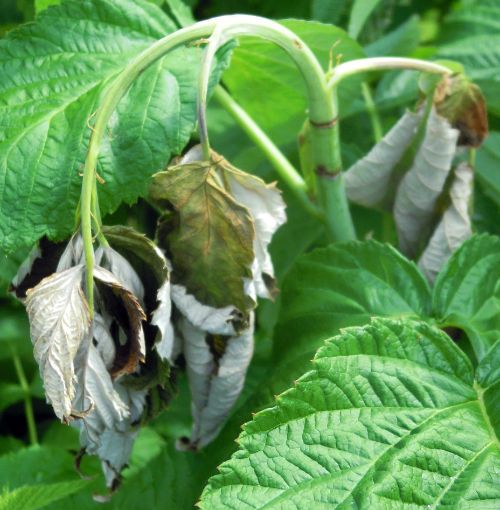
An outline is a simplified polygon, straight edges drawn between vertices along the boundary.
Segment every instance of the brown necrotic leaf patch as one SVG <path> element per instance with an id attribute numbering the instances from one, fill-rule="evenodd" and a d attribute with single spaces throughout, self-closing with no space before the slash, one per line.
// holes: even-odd
<path id="1" fill-rule="evenodd" d="M 111 376 L 115 379 L 123 375 L 135 372 L 140 362 L 144 362 L 145 350 L 145 343 L 142 322 L 146 320 L 146 316 L 136 297 L 128 290 L 108 271 L 97 266 L 94 270 L 94 279 L 99 295 L 99 306 L 103 308 L 106 313 L 113 318 L 112 334 L 115 340 L 116 354 L 113 364 L 110 369 Z"/>
<path id="2" fill-rule="evenodd" d="M 184 285 L 200 302 L 217 308 L 232 305 L 243 311 L 253 307 L 254 303 L 244 292 L 244 278 L 252 278 L 251 266 L 254 258 L 253 243 L 255 235 L 254 225 L 248 209 L 236 201 L 225 189 L 216 171 L 216 163 L 195 162 L 175 166 L 154 176 L 150 192 L 152 199 L 157 203 L 164 206 L 166 201 L 172 205 L 176 214 L 175 221 L 169 221 L 169 228 L 160 229 L 158 239 L 160 246 L 168 250 L 175 270 L 173 276 L 175 282 Z"/>

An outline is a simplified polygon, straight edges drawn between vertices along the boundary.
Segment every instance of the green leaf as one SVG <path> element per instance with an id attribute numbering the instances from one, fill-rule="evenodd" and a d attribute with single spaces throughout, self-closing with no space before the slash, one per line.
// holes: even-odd
<path id="1" fill-rule="evenodd" d="M 427 283 L 414 264 L 405 259 L 399 252 L 390 246 L 373 241 L 361 242 L 357 241 L 337 244 L 317 250 L 298 259 L 283 285 L 281 313 L 275 341 L 275 356 L 283 362 L 301 356 L 308 361 L 323 341 L 345 327 L 365 324 L 372 316 L 405 317 L 425 317 L 430 315 L 430 291 Z"/>
<path id="2" fill-rule="evenodd" d="M 278 144 L 287 143 L 299 132 L 303 123 L 307 106 L 305 89 L 301 75 L 290 58 L 279 48 L 266 42 L 253 40 L 243 40 L 233 56 L 230 69 L 224 74 L 224 81 L 233 96 L 257 122 Z M 333 26 L 310 21 L 287 20 L 281 23 L 298 35 L 312 50 L 325 70 L 328 68 L 331 48 L 334 44 L 334 55 L 342 55 L 341 60 L 345 61 L 364 57 L 363 51 L 356 41 L 349 38 L 343 30 Z M 339 89 L 341 114 L 346 111 L 359 89 L 359 78 L 346 80 Z"/>
<path id="3" fill-rule="evenodd" d="M 348 28 L 348 35 L 354 39 L 357 39 L 364 25 L 372 13 L 380 2 L 380 0 L 354 0 L 350 16 Z"/>
<path id="4" fill-rule="evenodd" d="M 35 0 L 34 4 L 35 6 L 35 11 L 37 15 L 42 11 L 53 5 L 59 5 L 61 2 L 61 0 Z"/>
<path id="5" fill-rule="evenodd" d="M 369 45 L 364 49 L 369 57 L 379 56 L 408 56 L 415 50 L 419 43 L 420 39 L 420 35 L 419 20 L 418 16 L 411 16 L 409 19 L 395 29 Z"/>
<path id="6" fill-rule="evenodd" d="M 500 335 L 500 238 L 483 234 L 474 237 L 464 243 L 460 249 L 456 251 L 438 277 L 435 284 L 433 296 L 434 313 L 442 325 L 458 327 L 464 330 L 472 343 L 477 358 L 481 360 L 489 349 L 498 339 Z"/>
<path id="7" fill-rule="evenodd" d="M 483 186 L 484 193 L 493 200 L 500 206 L 500 132 L 491 132 L 482 147 L 477 151 L 476 174 L 479 181 Z"/>
<path id="8" fill-rule="evenodd" d="M 91 130 L 89 126 L 106 84 L 125 68 L 131 60 L 155 41 L 176 29 L 176 25 L 156 6 L 144 0 L 69 0 L 40 13 L 37 21 L 10 33 L 0 44 L 0 113 L 2 120 L 0 131 L 0 248 L 8 252 L 22 245 L 31 245 L 45 233 L 52 238 L 63 238 L 74 228 L 73 212 L 78 202 L 81 183 L 80 175 Z M 137 79 L 113 116 L 100 154 L 97 171 L 106 183 L 99 187 L 102 213 L 114 211 L 122 201 L 133 203 L 137 197 L 146 194 L 148 177 L 167 164 L 173 154 L 180 153 L 190 137 L 195 124 L 196 82 L 201 48 L 182 47 L 155 63 Z"/>
<path id="9" fill-rule="evenodd" d="M 295 387 L 279 396 L 274 407 L 257 414 L 252 422 L 246 424 L 239 440 L 240 450 L 220 468 L 220 473 L 210 479 L 201 499 L 201 509 L 294 508 L 298 509 L 365 508 L 443 508 L 494 509 L 500 502 L 500 490 L 494 479 L 500 467 L 500 450 L 490 422 L 492 408 L 486 403 L 485 390 L 474 385 L 473 368 L 467 358 L 447 335 L 424 323 L 407 320 L 374 319 L 369 326 L 348 329 L 329 341 L 317 354 L 311 371 L 300 378 Z"/>
<path id="10" fill-rule="evenodd" d="M 44 507 L 49 504 L 62 499 L 70 495 L 80 491 L 89 485 L 89 480 L 78 480 L 70 482 L 63 482 L 33 486 L 27 486 L 18 488 L 10 492 L 5 490 L 0 495 L 0 510 L 36 510 Z"/>
<path id="11" fill-rule="evenodd" d="M 235 306 L 244 314 L 252 305 L 252 300 L 245 293 L 243 279 L 251 277 L 250 267 L 254 259 L 253 244 L 255 233 L 253 222 L 247 208 L 241 205 L 230 196 L 219 183 L 220 179 L 217 174 L 217 162 L 198 162 L 180 164 L 154 176 L 150 192 L 152 199 L 160 205 L 170 202 L 179 216 L 174 221 L 166 219 L 158 230 L 159 245 L 168 250 L 175 270 L 172 275 L 173 281 L 182 285 L 202 303 L 217 308 L 228 306 Z"/>

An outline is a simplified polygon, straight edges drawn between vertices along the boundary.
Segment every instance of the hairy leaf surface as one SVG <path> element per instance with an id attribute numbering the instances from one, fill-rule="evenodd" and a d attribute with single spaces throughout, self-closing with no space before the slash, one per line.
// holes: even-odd
<path id="1" fill-rule="evenodd" d="M 240 509 L 263 508 L 331 509 L 336 508 L 449 508 L 492 509 L 500 503 L 500 490 L 495 481 L 500 465 L 500 449 L 491 422 L 500 409 L 497 401 L 489 401 L 487 396 L 498 380 L 482 388 L 481 366 L 475 381 L 473 368 L 467 358 L 447 335 L 426 324 L 409 320 L 374 319 L 369 326 L 348 329 L 327 342 L 316 356 L 311 370 L 299 379 L 296 386 L 279 396 L 274 407 L 257 414 L 252 422 L 248 423 L 239 439 L 240 448 L 234 456 L 220 467 L 220 473 L 211 479 L 202 497 L 201 508 Z"/>
<path id="2" fill-rule="evenodd" d="M 34 355 L 39 366 L 47 398 L 59 419 L 69 421 L 72 411 L 71 401 L 75 395 L 74 377 L 75 375 L 74 360 L 81 343 L 87 339 L 90 331 L 90 316 L 87 302 L 82 289 L 82 280 L 85 267 L 80 265 L 45 278 L 35 287 L 27 292 L 26 305 L 30 323 L 31 337 L 34 348 Z"/>

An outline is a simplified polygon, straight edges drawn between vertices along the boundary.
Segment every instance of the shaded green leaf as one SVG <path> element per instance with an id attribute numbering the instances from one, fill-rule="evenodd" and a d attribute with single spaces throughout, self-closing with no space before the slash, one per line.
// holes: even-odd
<path id="1" fill-rule="evenodd" d="M 500 238 L 483 234 L 472 238 L 464 243 L 460 249 L 455 252 L 436 280 L 433 296 L 433 305 L 436 316 L 442 325 L 459 327 L 466 332 L 473 346 L 477 358 L 481 360 L 493 344 L 499 339 L 500 330 Z"/>
<path id="2" fill-rule="evenodd" d="M 243 40 L 233 56 L 230 69 L 224 74 L 224 80 L 233 96 L 258 123 L 263 129 L 270 133 L 278 144 L 288 142 L 299 132 L 304 121 L 307 104 L 303 79 L 290 58 L 285 55 L 281 49 L 261 40 Z M 287 20 L 281 23 L 298 35 L 314 52 L 324 69 L 328 69 L 331 48 L 334 47 L 334 55 L 342 55 L 342 61 L 364 57 L 363 50 L 355 41 L 349 38 L 343 30 L 333 26 L 310 21 Z M 359 88 L 359 78 L 347 79 L 339 88 L 341 114 L 347 110 Z"/>

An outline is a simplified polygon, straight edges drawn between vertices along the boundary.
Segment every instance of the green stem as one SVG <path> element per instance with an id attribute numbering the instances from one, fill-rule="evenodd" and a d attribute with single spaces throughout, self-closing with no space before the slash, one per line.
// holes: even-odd
<path id="1" fill-rule="evenodd" d="M 312 148 L 316 175 L 318 180 L 318 192 L 320 204 L 325 212 L 329 236 L 332 241 L 344 241 L 356 239 L 356 235 L 345 190 L 344 179 L 342 172 L 342 165 L 338 119 L 337 89 L 327 94 L 329 109 L 332 113 L 332 121 L 324 125 L 314 124 L 310 118 Z"/>
<path id="2" fill-rule="evenodd" d="M 243 108 L 239 106 L 229 93 L 220 86 L 217 86 L 213 96 L 217 101 L 233 118 L 264 154 L 273 166 L 281 178 L 299 201 L 304 208 L 309 213 L 319 219 L 324 219 L 321 212 L 310 200 L 307 194 L 307 186 L 302 177 L 278 148 L 252 118 L 248 114 Z"/>
<path id="3" fill-rule="evenodd" d="M 383 137 L 383 130 L 380 118 L 377 111 L 376 106 L 374 102 L 369 84 L 363 81 L 362 86 L 362 92 L 364 99 L 367 111 L 370 118 L 375 144 L 381 141 Z"/>
<path id="4" fill-rule="evenodd" d="M 328 88 L 333 89 L 344 79 L 349 76 L 360 73 L 370 71 L 376 71 L 396 69 L 400 69 L 413 70 L 437 74 L 450 74 L 452 71 L 448 68 L 440 64 L 432 62 L 409 58 L 393 57 L 374 57 L 349 61 L 341 64 L 332 70 L 328 82 Z"/>
<path id="5" fill-rule="evenodd" d="M 31 445 L 36 445 L 38 441 L 36 425 L 34 415 L 30 388 L 20 359 L 16 352 L 12 348 L 12 357 L 18 379 L 24 394 L 24 401 L 25 413 L 28 431 L 29 439 Z"/>

